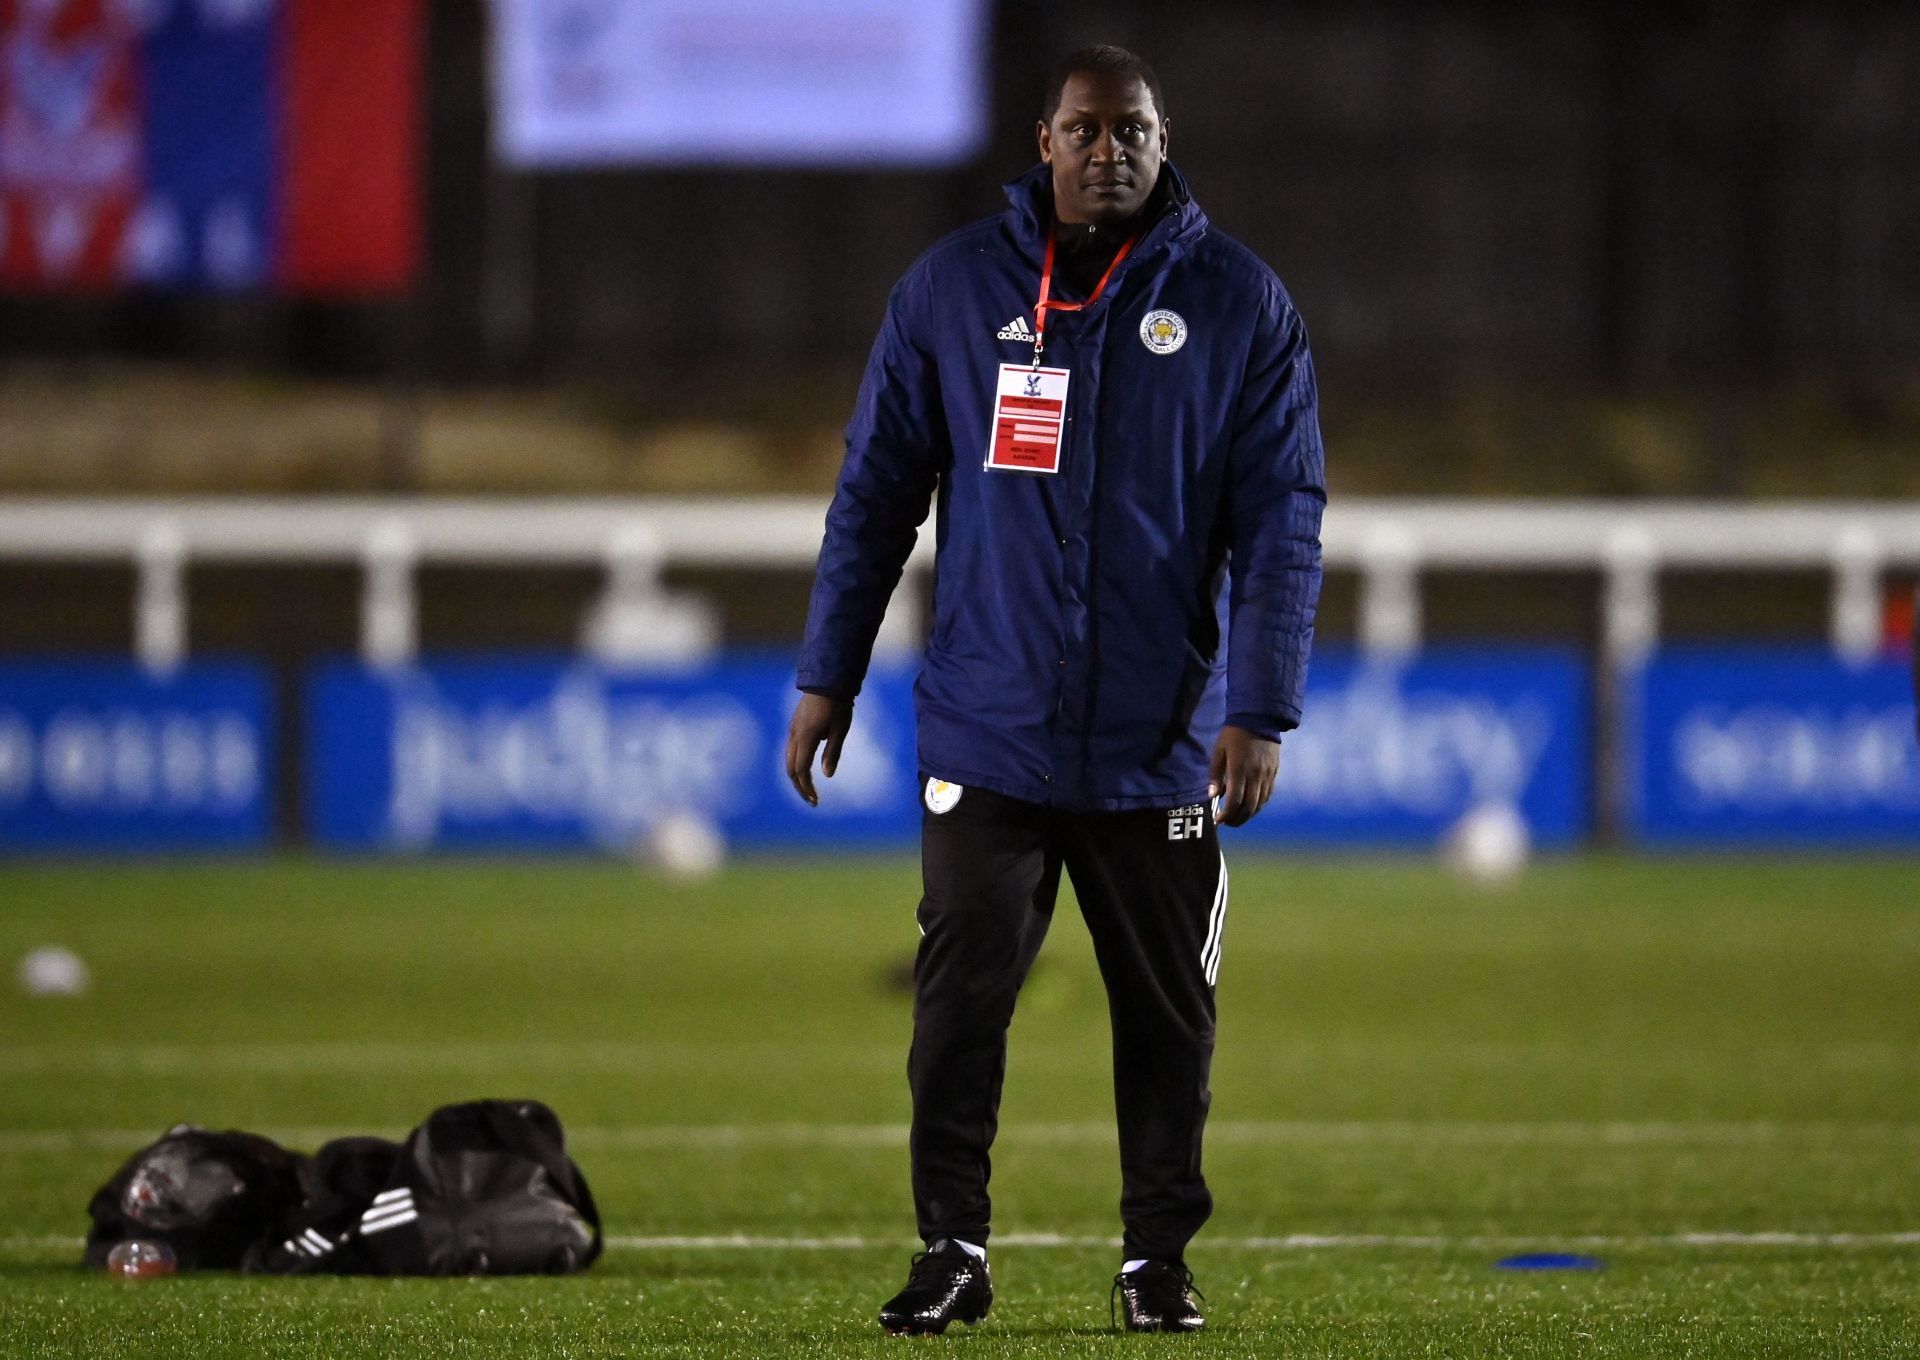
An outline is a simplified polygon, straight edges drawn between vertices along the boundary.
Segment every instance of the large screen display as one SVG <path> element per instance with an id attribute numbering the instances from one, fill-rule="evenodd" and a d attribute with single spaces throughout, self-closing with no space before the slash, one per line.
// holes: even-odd
<path id="1" fill-rule="evenodd" d="M 980 148 L 986 135 L 986 0 L 517 0 L 494 0 L 495 137 L 500 158 L 520 169 L 635 164 L 937 165 L 965 160 Z"/>

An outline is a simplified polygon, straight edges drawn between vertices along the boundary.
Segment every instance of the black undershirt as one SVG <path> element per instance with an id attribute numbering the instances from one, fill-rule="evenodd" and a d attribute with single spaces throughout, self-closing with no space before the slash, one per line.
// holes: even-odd
<path id="1" fill-rule="evenodd" d="M 1156 221 L 1167 206 L 1166 176 L 1162 175 L 1140 211 L 1129 218 L 1115 224 L 1055 223 L 1055 263 L 1053 295 L 1069 301 L 1086 300 L 1124 243 L 1137 233 L 1142 233 Z"/>
<path id="2" fill-rule="evenodd" d="M 1081 301 L 1087 298 L 1132 231 L 1133 218 L 1122 223 L 1106 226 L 1081 223 L 1058 223 L 1055 229 L 1055 277 L 1053 294 L 1065 300 Z"/>

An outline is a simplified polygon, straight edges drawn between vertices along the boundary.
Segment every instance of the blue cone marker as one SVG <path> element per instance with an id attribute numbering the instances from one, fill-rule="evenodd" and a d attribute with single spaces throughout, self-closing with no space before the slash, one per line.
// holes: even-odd
<path id="1" fill-rule="evenodd" d="M 1523 1271 L 1579 1270 L 1594 1271 L 1604 1269 L 1604 1262 L 1596 1257 L 1570 1253 L 1532 1253 L 1509 1256 L 1494 1263 L 1497 1269 Z"/>

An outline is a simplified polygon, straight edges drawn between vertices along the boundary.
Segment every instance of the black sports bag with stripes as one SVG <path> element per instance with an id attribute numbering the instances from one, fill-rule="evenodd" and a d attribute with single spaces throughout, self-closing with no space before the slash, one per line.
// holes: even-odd
<path id="1" fill-rule="evenodd" d="M 538 1101 L 484 1100 L 439 1108 L 400 1144 L 377 1138 L 340 1138 L 321 1147 L 312 1160 L 306 1205 L 247 1253 L 244 1268 L 257 1272 L 443 1276 L 565 1273 L 584 1269 L 599 1256 L 603 1244 L 599 1216 L 585 1178 L 566 1152 L 563 1130 L 554 1112 Z"/>

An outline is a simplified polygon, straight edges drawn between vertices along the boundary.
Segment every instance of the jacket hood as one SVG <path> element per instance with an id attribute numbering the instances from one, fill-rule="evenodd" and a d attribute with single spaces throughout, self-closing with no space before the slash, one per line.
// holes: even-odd
<path id="1" fill-rule="evenodd" d="M 1183 175 L 1170 160 L 1163 162 L 1160 175 L 1167 189 L 1167 205 L 1134 252 L 1135 258 L 1150 254 L 1164 247 L 1185 250 L 1206 234 L 1210 219 L 1196 202 Z M 1051 167 L 1042 161 L 1002 186 L 1012 207 L 1006 215 L 1013 238 L 1039 255 L 1054 219 L 1054 203 Z"/>

